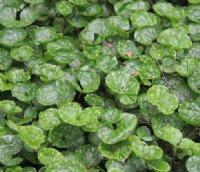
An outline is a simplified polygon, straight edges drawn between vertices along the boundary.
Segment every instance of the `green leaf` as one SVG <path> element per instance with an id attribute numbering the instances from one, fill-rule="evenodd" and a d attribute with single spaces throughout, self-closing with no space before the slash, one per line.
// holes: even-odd
<path id="1" fill-rule="evenodd" d="M 117 47 L 117 51 L 122 58 L 123 59 L 128 59 L 137 58 L 140 54 L 141 56 L 141 52 L 139 48 L 137 47 L 136 46 L 134 42 L 130 40 L 122 40 L 118 42 Z"/>
<path id="2" fill-rule="evenodd" d="M 23 147 L 23 145 L 21 141 L 18 136 L 14 135 L 5 135 L 0 137 L 0 153 L 1 151 L 0 157 L 0 161 L 3 161 L 8 158 L 11 159 L 12 156 L 15 155 L 21 151 Z"/>
<path id="3" fill-rule="evenodd" d="M 151 48 L 150 49 L 150 54 L 153 58 L 157 60 L 161 60 L 167 57 L 174 58 L 176 58 L 176 53 L 175 49 L 171 46 L 168 46 L 160 44 L 153 44 Z"/>
<path id="4" fill-rule="evenodd" d="M 90 93 L 96 91 L 99 87 L 100 83 L 100 79 L 99 75 L 95 72 L 91 71 L 79 71 L 78 73 L 77 71 L 77 76 L 78 82 L 81 84 L 75 84 L 76 89 L 81 92 L 86 93 Z"/>
<path id="5" fill-rule="evenodd" d="M 200 94 L 200 85 L 199 80 L 200 74 L 199 76 L 200 70 L 200 64 L 198 64 L 198 65 L 191 75 L 188 77 L 188 84 L 191 89 L 196 93 Z"/>
<path id="6" fill-rule="evenodd" d="M 130 20 L 131 18 L 132 25 L 138 28 L 146 27 L 147 26 L 151 26 L 158 25 L 159 23 L 159 19 L 155 14 L 148 12 L 142 11 L 138 11 L 140 12 L 136 12 L 132 14 Z"/>
<path id="7" fill-rule="evenodd" d="M 120 94 L 132 94 L 137 95 L 139 90 L 139 84 L 136 78 L 129 74 L 121 71 L 115 71 L 108 74 L 105 81 L 107 86 L 115 93 Z"/>
<path id="8" fill-rule="evenodd" d="M 132 136 L 129 138 L 132 145 L 132 149 L 133 151 L 137 156 L 142 158 L 145 159 L 149 160 L 154 159 L 160 159 L 162 157 L 163 153 L 162 149 L 157 146 L 150 145 L 149 147 L 145 142 L 144 142 L 139 139 L 140 138 L 136 136 Z"/>
<path id="9" fill-rule="evenodd" d="M 25 82 L 21 82 L 23 83 L 18 83 L 15 85 L 14 86 L 12 90 L 12 96 L 15 97 L 21 101 L 25 102 L 30 101 L 36 98 L 35 97 L 37 87 L 35 83 Z"/>
<path id="10" fill-rule="evenodd" d="M 179 75 L 183 76 L 187 77 L 191 75 L 198 66 L 199 63 L 198 60 L 194 59 L 190 59 L 186 58 L 188 59 L 183 59 L 180 64 L 181 65 L 176 65 L 175 68 L 178 74 L 181 74 Z"/>
<path id="11" fill-rule="evenodd" d="M 13 61 L 11 57 L 9 52 L 5 49 L 4 48 L 0 48 L 0 70 L 6 70 L 11 66 Z"/>
<path id="12" fill-rule="evenodd" d="M 110 145 L 104 143 L 100 143 L 99 148 L 98 148 L 101 154 L 105 157 L 109 159 L 111 159 L 121 161 L 125 161 L 131 153 L 132 149 L 131 148 L 131 142 L 130 144 L 129 140 L 125 140 L 121 142 L 120 142 Z"/>
<path id="13" fill-rule="evenodd" d="M 160 159 L 156 160 L 148 160 L 147 162 L 148 166 L 149 166 L 154 170 L 158 172 L 169 172 L 171 168 L 170 167 L 170 166 L 167 162 L 162 160 L 163 159 Z"/>
<path id="14" fill-rule="evenodd" d="M 62 156 L 62 154 L 58 151 L 56 149 L 50 148 L 43 148 L 39 150 L 38 154 L 38 158 L 41 163 L 45 165 L 52 165 L 50 164 L 54 162 L 52 161 L 54 161 L 58 158 Z"/>
<path id="15" fill-rule="evenodd" d="M 200 0 L 187 0 L 191 3 L 195 3 L 193 4 L 200 3 Z"/>
<path id="16" fill-rule="evenodd" d="M 77 161 L 72 160 L 68 159 L 64 160 L 64 159 L 61 161 L 57 161 L 51 164 L 47 167 L 46 172 L 56 172 L 54 171 L 59 172 L 67 171 L 74 172 L 85 172 L 89 171 L 87 170 L 86 169 L 82 164 Z"/>
<path id="17" fill-rule="evenodd" d="M 45 44 L 52 41 L 57 38 L 57 34 L 55 28 L 49 27 L 37 27 L 36 29 L 35 27 L 34 34 L 34 42 L 37 44 Z"/>
<path id="18" fill-rule="evenodd" d="M 77 103 L 74 102 L 70 103 L 72 102 L 64 104 L 59 107 L 59 115 L 60 117 L 63 121 L 72 125 L 79 126 L 85 125 L 85 124 L 89 123 L 89 122 L 88 118 L 90 117 L 90 114 L 87 119 L 87 117 L 81 115 L 82 110 L 81 106 Z M 87 113 L 86 115 L 88 115 Z"/>
<path id="19" fill-rule="evenodd" d="M 139 138 L 145 141 L 153 141 L 154 140 L 154 136 L 151 135 L 151 132 L 149 128 L 145 126 L 142 126 L 138 128 L 136 132 Z"/>
<path id="20" fill-rule="evenodd" d="M 94 16 L 93 17 L 101 14 L 103 10 L 101 5 L 94 2 L 95 3 L 86 3 L 88 4 L 82 7 L 79 7 L 78 9 L 78 13 L 79 13 L 83 16 L 90 17 Z"/>
<path id="21" fill-rule="evenodd" d="M 86 0 L 69 0 L 69 2 L 73 4 L 78 6 L 82 6 L 87 5 L 88 1 Z"/>
<path id="22" fill-rule="evenodd" d="M 156 40 L 159 35 L 161 31 L 160 27 L 156 26 L 149 26 L 141 28 L 140 28 L 135 31 L 134 35 L 134 39 L 141 44 L 146 45 L 151 45 L 154 40 Z"/>
<path id="23" fill-rule="evenodd" d="M 199 13 L 200 9 L 200 5 L 190 5 L 188 8 L 188 18 L 192 21 L 198 23 L 200 23 L 200 11 Z"/>
<path id="24" fill-rule="evenodd" d="M 76 153 L 81 157 L 82 157 L 82 162 L 83 160 L 82 164 L 84 164 L 84 166 L 88 167 L 97 166 L 101 161 L 102 157 L 96 146 L 89 144 L 85 144 L 87 145 L 83 145 L 78 148 L 75 152 Z"/>
<path id="25" fill-rule="evenodd" d="M 45 141 L 45 137 L 43 133 L 43 129 L 42 131 L 40 128 L 33 126 L 19 126 L 19 137 L 29 146 L 34 149 L 38 149 L 43 142 Z"/>
<path id="26" fill-rule="evenodd" d="M 182 31 L 181 31 L 177 29 L 170 28 L 170 29 L 165 30 L 160 34 L 158 38 L 158 42 L 165 45 L 171 45 L 173 47 L 177 49 L 187 49 L 191 47 L 192 45 L 192 43 L 188 35 Z"/>
<path id="27" fill-rule="evenodd" d="M 162 85 L 153 85 L 147 92 L 147 97 L 149 102 L 157 106 L 158 110 L 167 115 L 172 114 L 178 107 L 178 98 L 174 95 L 169 93 L 167 87 L 166 87 Z"/>
<path id="28" fill-rule="evenodd" d="M 25 30 L 21 28 L 7 28 L 0 31 L 0 45 L 11 48 L 14 47 L 22 45 L 24 40 L 25 39 L 27 35 Z"/>
<path id="29" fill-rule="evenodd" d="M 63 73 L 60 67 L 59 66 L 46 63 L 46 64 L 39 65 L 37 66 L 35 71 L 32 72 L 40 76 L 40 79 L 45 82 L 52 81 L 60 78 L 63 74 Z"/>
<path id="30" fill-rule="evenodd" d="M 53 144 L 56 147 L 61 148 L 65 148 L 71 146 L 76 145 L 83 136 L 81 130 L 77 127 L 64 123 L 60 123 L 60 124 L 56 126 L 50 131 L 49 136 L 49 142 Z"/>
<path id="31" fill-rule="evenodd" d="M 106 104 L 104 102 L 104 98 L 97 95 L 93 93 L 89 94 L 87 94 L 84 98 L 84 99 L 89 106 L 98 106 L 102 107 Z"/>
<path id="32" fill-rule="evenodd" d="M 153 8 L 157 14 L 163 17 L 165 17 L 173 21 L 179 21 L 185 18 L 187 13 L 185 12 L 187 11 L 182 8 L 178 7 L 174 7 L 171 3 L 165 2 L 157 2 L 153 7 Z"/>
<path id="33" fill-rule="evenodd" d="M 190 156 L 186 162 L 186 167 L 188 171 L 189 172 L 198 172 L 200 169 L 200 157 L 198 156 L 191 156 L 191 158 Z"/>
<path id="34" fill-rule="evenodd" d="M 137 119 L 135 115 L 127 113 L 123 113 L 121 116 L 120 120 L 113 124 L 117 125 L 115 129 L 112 124 L 108 123 L 102 123 L 99 128 L 98 131 L 98 136 L 104 143 L 109 144 L 113 144 L 126 139 L 129 137 L 136 127 L 137 123 Z"/>
<path id="35" fill-rule="evenodd" d="M 200 116 L 199 112 L 200 110 L 200 106 L 198 102 L 196 101 L 191 101 L 187 102 L 183 102 L 180 106 L 178 110 L 181 118 L 186 122 L 193 125 L 200 125 Z"/>
<path id="36" fill-rule="evenodd" d="M 48 109 L 47 109 L 43 111 L 40 112 L 38 116 L 39 116 L 39 120 L 38 120 L 41 127 L 45 130 L 50 130 L 52 129 L 59 124 L 60 124 L 61 120 L 60 122 L 58 111 L 58 110 L 54 108 L 50 108 Z"/>
<path id="37" fill-rule="evenodd" d="M 14 68 L 10 68 L 9 70 L 5 72 L 6 79 L 11 82 L 14 83 L 20 82 L 24 82 L 30 80 L 30 76 L 29 72 L 28 72 L 23 69 Z"/>
<path id="38" fill-rule="evenodd" d="M 66 16 L 72 13 L 72 7 L 70 3 L 66 1 L 61 1 L 56 4 L 56 8 L 59 13 L 64 16 Z"/>
<path id="39" fill-rule="evenodd" d="M 160 77 L 161 73 L 160 74 L 160 70 L 159 68 L 155 62 L 152 58 L 148 56 L 143 55 L 139 57 L 142 62 L 140 66 L 139 67 L 139 71 L 138 69 L 139 75 L 141 79 L 144 83 L 146 85 L 150 85 L 147 81 L 151 79 L 155 79 Z"/>
<path id="40" fill-rule="evenodd" d="M 126 32 L 130 30 L 130 27 L 128 19 L 124 18 L 120 16 L 111 16 L 113 17 L 109 17 L 107 20 L 108 25 L 110 28 L 111 29 L 118 34 L 123 36 L 124 34 L 124 36 L 128 35 L 128 32 Z"/>
<path id="41" fill-rule="evenodd" d="M 63 80 L 59 80 L 57 81 L 44 84 L 37 90 L 36 97 L 37 101 L 42 105 L 47 106 L 51 106 L 51 105 L 64 103 L 70 101 L 72 101 L 74 98 L 75 94 L 73 86 L 67 81 Z M 64 92 L 65 94 L 62 93 Z"/>
<path id="42" fill-rule="evenodd" d="M 162 114 L 156 115 L 154 115 L 151 121 L 152 123 L 152 127 L 155 135 L 160 138 L 166 141 L 167 141 L 173 145 L 177 145 L 183 139 L 183 135 L 179 129 L 178 128 L 182 129 L 182 125 L 183 125 L 180 119 L 180 116 L 178 119 L 177 114 L 174 114 L 170 116 L 163 116 Z M 174 134 L 171 134 L 172 133 Z"/>
<path id="43" fill-rule="evenodd" d="M 20 113 L 21 111 L 22 113 L 22 108 L 21 108 L 18 106 L 17 106 L 15 102 L 10 100 L 2 100 L 4 101 L 0 101 L 0 109 L 2 109 L 6 114 L 11 115 L 15 115 Z"/>
<path id="44" fill-rule="evenodd" d="M 14 47 L 11 51 L 11 57 L 17 61 L 23 61 L 29 59 L 33 54 L 33 48 L 29 46 L 25 45 L 23 45 L 23 46 L 15 48 Z"/>

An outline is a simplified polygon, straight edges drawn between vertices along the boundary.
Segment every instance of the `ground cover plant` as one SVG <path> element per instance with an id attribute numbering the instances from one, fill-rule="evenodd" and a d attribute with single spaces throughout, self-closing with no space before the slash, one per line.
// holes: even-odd
<path id="1" fill-rule="evenodd" d="M 0 171 L 11 172 L 143 172 L 151 171 L 162 172 L 200 172 L 200 39 L 200 0 L 67 0 L 0 0 Z"/>

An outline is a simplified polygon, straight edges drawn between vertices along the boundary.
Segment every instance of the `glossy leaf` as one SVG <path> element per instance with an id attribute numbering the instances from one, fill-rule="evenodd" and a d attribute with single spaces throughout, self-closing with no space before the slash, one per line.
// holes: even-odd
<path id="1" fill-rule="evenodd" d="M 116 124 L 116 129 L 114 129 L 112 125 L 107 123 L 101 124 L 98 131 L 98 136 L 104 143 L 109 144 L 113 144 L 126 139 L 129 137 L 136 127 L 137 123 L 137 119 L 135 115 L 126 113 L 125 113 L 123 114 L 122 114 L 121 118 Z"/>
<path id="2" fill-rule="evenodd" d="M 170 28 L 170 29 L 165 30 L 160 34 L 158 38 L 158 42 L 165 45 L 170 45 L 175 48 L 178 49 L 187 49 L 191 47 L 192 45 L 192 43 L 188 35 L 182 31 L 175 29 Z"/>
<path id="3" fill-rule="evenodd" d="M 104 157 L 111 159 L 120 161 L 124 161 L 130 154 L 132 150 L 131 147 L 131 142 L 130 144 L 129 140 L 125 140 L 125 141 L 120 142 L 110 145 L 103 143 L 102 142 L 99 146 L 99 150 Z"/>
<path id="4" fill-rule="evenodd" d="M 157 106 L 158 110 L 167 115 L 171 114 L 173 113 L 176 108 L 177 110 L 178 104 L 178 100 L 176 96 L 172 94 L 169 93 L 167 88 L 165 86 L 161 85 L 153 85 L 147 92 L 147 97 L 149 102 Z"/>
<path id="5" fill-rule="evenodd" d="M 33 126 L 20 126 L 19 129 L 19 136 L 24 142 L 25 143 L 29 146 L 34 149 L 38 149 L 43 142 L 45 141 L 45 137 L 43 132 L 40 128 Z"/>

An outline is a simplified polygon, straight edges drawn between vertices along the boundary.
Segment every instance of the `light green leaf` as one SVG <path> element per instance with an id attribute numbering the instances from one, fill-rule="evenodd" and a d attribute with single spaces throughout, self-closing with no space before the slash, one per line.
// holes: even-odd
<path id="1" fill-rule="evenodd" d="M 98 131 L 98 136 L 104 143 L 109 144 L 113 144 L 126 139 L 129 137 L 136 127 L 137 123 L 137 119 L 135 115 L 134 114 L 124 113 L 121 116 L 120 120 L 113 124 L 117 125 L 115 130 L 111 123 L 102 123 L 99 128 Z"/>
<path id="2" fill-rule="evenodd" d="M 35 83 L 26 82 L 28 83 L 23 82 L 22 83 L 18 83 L 15 85 L 14 86 L 12 90 L 12 96 L 15 97 L 21 101 L 25 102 L 33 100 L 35 97 L 35 95 L 37 87 Z"/>
<path id="3" fill-rule="evenodd" d="M 196 101 L 189 101 L 187 102 L 183 102 L 180 106 L 178 110 L 181 118 L 186 122 L 193 125 L 200 125 L 200 106 L 198 102 Z"/>
<path id="4" fill-rule="evenodd" d="M 44 131 L 39 128 L 34 126 L 19 126 L 19 137 L 29 146 L 34 149 L 38 149 L 43 142 L 45 141 L 45 137 L 43 132 Z"/>
<path id="5" fill-rule="evenodd" d="M 151 26 L 158 25 L 159 23 L 159 18 L 154 14 L 149 12 L 139 11 L 140 12 L 136 12 L 132 14 L 130 18 L 133 26 L 137 27 L 138 28 L 146 27 L 147 26 Z"/>
<path id="6" fill-rule="evenodd" d="M 160 159 L 162 157 L 163 153 L 162 149 L 157 146 L 152 145 L 148 146 L 145 142 L 141 141 L 139 137 L 136 136 L 132 136 L 129 138 L 132 145 L 132 149 L 135 154 L 139 157 L 143 159 L 151 160 L 152 159 Z"/>
<path id="7" fill-rule="evenodd" d="M 189 172 L 196 172 L 200 171 L 200 157 L 198 156 L 191 156 L 191 158 L 190 156 L 186 162 L 186 167 L 188 171 Z"/>
<path id="8" fill-rule="evenodd" d="M 130 144 L 129 140 L 125 140 L 121 142 L 120 142 L 110 145 L 104 143 L 100 143 L 99 148 L 98 148 L 100 152 L 104 157 L 115 160 L 121 161 L 125 161 L 131 153 L 132 149 L 131 148 L 131 142 Z"/>
<path id="9" fill-rule="evenodd" d="M 170 166 L 167 162 L 162 160 L 163 159 L 160 159 L 156 160 L 148 160 L 147 163 L 151 168 L 157 172 L 169 172 L 171 168 L 170 167 Z"/>
<path id="10" fill-rule="evenodd" d="M 10 100 L 2 100 L 4 101 L 0 101 L 0 109 L 2 109 L 6 114 L 10 115 L 14 115 L 18 114 L 24 110 L 18 106 L 17 106 L 15 102 Z"/>
<path id="11" fill-rule="evenodd" d="M 167 87 L 166 87 L 163 85 L 153 85 L 147 92 L 147 97 L 149 102 L 157 106 L 158 110 L 167 115 L 172 114 L 178 107 L 178 98 L 174 95 L 169 93 Z"/>
<path id="12" fill-rule="evenodd" d="M 192 43 L 188 35 L 182 31 L 181 31 L 177 29 L 171 28 L 166 30 L 165 30 L 160 34 L 158 38 L 158 42 L 165 45 L 170 45 L 175 48 L 178 49 L 187 49 L 191 47 L 192 45 Z"/>
<path id="13" fill-rule="evenodd" d="M 121 94 L 132 94 L 137 95 L 139 90 L 139 84 L 136 78 L 129 74 L 121 71 L 116 71 L 108 74 L 106 78 L 106 84 L 114 93 Z"/>
<path id="14" fill-rule="evenodd" d="M 46 165 L 50 165 L 52 163 L 54 163 L 52 162 L 63 155 L 58 151 L 56 149 L 50 148 L 43 148 L 39 150 L 38 154 L 38 158 L 42 164 Z"/>
<path id="15" fill-rule="evenodd" d="M 59 124 L 60 124 L 61 120 L 60 122 L 58 111 L 59 110 L 52 108 L 48 108 L 50 109 L 47 109 L 43 111 L 40 112 L 38 116 L 39 116 L 39 123 L 44 130 L 50 130 L 52 129 Z"/>

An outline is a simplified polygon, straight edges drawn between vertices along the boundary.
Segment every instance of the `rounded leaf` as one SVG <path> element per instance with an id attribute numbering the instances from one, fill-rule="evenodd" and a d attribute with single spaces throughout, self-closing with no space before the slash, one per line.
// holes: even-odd
<path id="1" fill-rule="evenodd" d="M 147 97 L 149 102 L 157 106 L 158 110 L 167 115 L 171 114 L 173 113 L 176 108 L 177 110 L 178 104 L 178 98 L 174 95 L 169 93 L 167 87 L 166 87 L 163 85 L 153 85 L 147 92 Z"/>
<path id="2" fill-rule="evenodd" d="M 191 158 L 190 156 L 186 162 L 186 167 L 188 171 L 189 172 L 196 172 L 200 171 L 200 157 L 198 156 L 191 156 Z"/>
<path id="3" fill-rule="evenodd" d="M 116 71 L 108 74 L 105 81 L 107 86 L 115 93 L 120 94 L 132 94 L 137 95 L 139 90 L 139 84 L 136 78 L 129 74 L 122 71 Z"/>
<path id="4" fill-rule="evenodd" d="M 62 123 L 56 126 L 50 131 L 49 136 L 49 141 L 55 146 L 59 148 L 65 148 L 71 146 L 76 145 L 79 140 L 79 139 L 83 137 L 81 130 L 77 127 L 64 123 Z"/>
<path id="5" fill-rule="evenodd" d="M 177 29 L 172 28 L 168 28 L 170 29 L 165 30 L 160 34 L 158 38 L 158 42 L 165 45 L 169 45 L 177 49 L 187 49 L 191 47 L 192 45 L 192 43 L 188 35 L 184 32 Z"/>
<path id="6" fill-rule="evenodd" d="M 198 102 L 194 101 L 189 101 L 191 102 L 184 102 L 180 105 L 178 110 L 181 118 L 187 123 L 194 125 L 200 125 L 200 106 Z"/>
<path id="7" fill-rule="evenodd" d="M 117 160 L 119 161 L 123 161 L 128 158 L 129 154 L 130 155 L 132 151 L 131 142 L 130 144 L 129 140 L 125 140 L 125 141 L 120 142 L 110 145 L 104 143 L 100 143 L 99 148 L 98 148 L 101 154 L 105 157 L 109 159 Z"/>
<path id="8" fill-rule="evenodd" d="M 59 124 L 60 124 L 59 113 L 58 115 L 58 110 L 53 108 L 48 108 L 50 109 L 47 109 L 43 111 L 40 112 L 38 116 L 39 116 L 39 123 L 44 130 L 50 130 L 52 129 Z"/>
<path id="9" fill-rule="evenodd" d="M 20 126 L 19 129 L 19 137 L 29 146 L 34 149 L 38 149 L 43 142 L 45 141 L 45 137 L 43 133 L 43 129 L 42 131 L 40 128 L 33 126 Z"/>
<path id="10" fill-rule="evenodd" d="M 102 123 L 99 128 L 98 131 L 98 135 L 101 141 L 102 140 L 104 143 L 109 144 L 113 144 L 126 139 L 130 136 L 136 127 L 137 123 L 137 119 L 135 115 L 134 114 L 124 113 L 121 115 L 121 119 L 115 124 L 116 126 L 115 130 L 112 125 L 109 123 Z"/>

